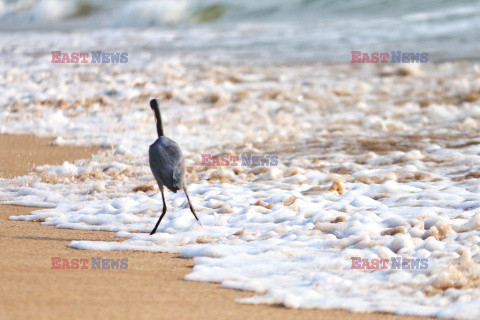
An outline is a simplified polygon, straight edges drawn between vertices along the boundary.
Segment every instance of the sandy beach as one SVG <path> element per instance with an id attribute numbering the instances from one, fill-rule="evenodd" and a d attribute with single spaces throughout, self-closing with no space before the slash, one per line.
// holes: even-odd
<path id="1" fill-rule="evenodd" d="M 276 306 L 236 304 L 235 299 L 251 296 L 251 293 L 221 288 L 215 284 L 182 280 L 195 264 L 192 259 L 179 258 L 178 254 L 126 251 L 100 251 L 78 250 L 66 247 L 72 240 L 118 241 L 113 232 L 105 232 L 58 229 L 35 222 L 9 221 L 11 215 L 27 214 L 35 208 L 6 205 L 0 205 L 0 219 L 2 258 L 0 262 L 0 277 L 4 280 L 0 289 L 0 308 L 3 319 L 90 319 L 98 317 L 106 319 L 273 319 L 351 319 L 403 320 L 428 319 L 421 317 L 403 317 L 385 314 L 367 313 L 363 314 L 334 310 L 294 310 Z M 31 172 L 33 164 L 60 163 L 88 157 L 99 149 L 94 148 L 54 147 L 48 145 L 51 139 L 19 135 L 0 135 L 0 146 L 23 146 L 22 150 L 30 150 L 28 156 L 17 157 L 23 151 L 13 147 L 3 148 L 2 158 L 9 159 L 18 157 L 18 161 L 2 162 L 3 178 Z M 113 259 L 128 258 L 128 270 L 52 270 L 51 257 L 88 259 L 99 256 Z"/>

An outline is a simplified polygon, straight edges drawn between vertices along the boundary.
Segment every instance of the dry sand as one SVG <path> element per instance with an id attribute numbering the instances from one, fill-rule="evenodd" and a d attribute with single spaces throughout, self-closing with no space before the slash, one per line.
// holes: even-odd
<path id="1" fill-rule="evenodd" d="M 252 293 L 220 288 L 217 284 L 182 281 L 183 277 L 190 271 L 194 264 L 193 260 L 183 259 L 174 254 L 141 252 L 112 252 L 76 250 L 66 247 L 73 240 L 93 240 L 116 241 L 114 233 L 58 229 L 38 223 L 13 221 L 7 219 L 12 215 L 26 214 L 34 208 L 0 205 L 0 246 L 1 250 L 0 269 L 0 319 L 243 319 L 379 319 L 384 320 L 399 319 L 429 319 L 418 317 L 403 317 L 374 313 L 358 314 L 334 310 L 293 310 L 275 306 L 236 304 L 235 299 L 252 295 Z M 48 145 L 49 139 L 41 139 L 28 136 L 0 135 L 0 176 L 6 178 L 28 173 L 36 165 L 49 163 L 56 164 L 80 158 L 88 158 L 97 149 L 69 147 L 52 147 Z M 51 257 L 90 259 L 99 256 L 106 258 L 128 258 L 128 270 L 57 270 L 51 269 Z"/>

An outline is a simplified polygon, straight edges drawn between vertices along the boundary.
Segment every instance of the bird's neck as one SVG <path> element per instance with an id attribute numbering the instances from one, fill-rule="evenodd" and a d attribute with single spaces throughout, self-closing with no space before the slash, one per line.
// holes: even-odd
<path id="1" fill-rule="evenodd" d="M 162 120 L 160 112 L 158 108 L 155 108 L 156 124 L 157 131 L 158 135 L 158 137 L 164 136 L 162 122 Z"/>

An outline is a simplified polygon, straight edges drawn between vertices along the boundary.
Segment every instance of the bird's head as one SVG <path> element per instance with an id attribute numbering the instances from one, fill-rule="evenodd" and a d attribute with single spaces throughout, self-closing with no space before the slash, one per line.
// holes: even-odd
<path id="1" fill-rule="evenodd" d="M 159 104 L 157 99 L 153 99 L 151 100 L 150 101 L 150 106 L 152 110 L 154 113 L 155 118 L 155 122 L 157 122 L 158 121 L 157 116 L 157 115 Z"/>
<path id="2" fill-rule="evenodd" d="M 154 114 L 156 126 L 157 128 L 158 137 L 162 137 L 164 135 L 163 131 L 162 120 L 159 108 L 159 104 L 157 99 L 154 99 L 150 100 L 150 106 Z"/>

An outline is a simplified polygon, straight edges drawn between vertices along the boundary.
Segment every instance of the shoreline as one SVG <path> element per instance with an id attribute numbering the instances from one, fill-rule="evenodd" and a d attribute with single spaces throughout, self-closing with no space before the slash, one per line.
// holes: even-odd
<path id="1" fill-rule="evenodd" d="M 7 205 L 0 205 L 0 225 L 3 230 L 0 242 L 3 254 L 0 264 L 0 275 L 6 282 L 1 288 L 0 308 L 7 319 L 25 319 L 29 318 L 44 319 L 62 318 L 87 319 L 100 315 L 104 318 L 167 319 L 215 319 L 219 318 L 240 319 L 360 319 L 399 320 L 432 319 L 424 317 L 400 316 L 378 313 L 352 313 L 341 310 L 301 309 L 288 309 L 280 306 L 236 304 L 234 300 L 254 295 L 255 293 L 221 288 L 219 284 L 182 280 L 194 265 L 193 259 L 184 259 L 175 254 L 139 251 L 101 251 L 77 250 L 67 247 L 72 240 L 88 240 L 115 241 L 113 232 L 60 229 L 35 223 L 9 220 L 10 215 L 27 214 L 36 208 Z M 33 160 L 35 164 L 58 163 L 88 157 L 94 152 L 98 152 L 99 148 L 52 147 L 47 144 L 51 139 L 20 135 L 0 135 L 0 144 L 5 150 L 1 159 L 18 159 L 6 163 L 1 173 L 8 177 L 30 172 Z M 124 270 L 52 270 L 51 257 L 87 259 L 98 257 L 109 259 L 128 259 L 128 268 Z M 24 157 L 24 150 L 28 150 L 29 158 Z"/>

